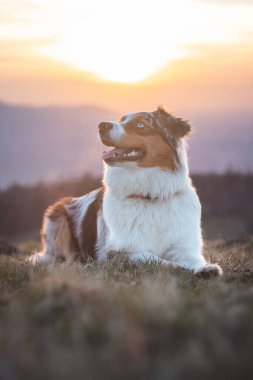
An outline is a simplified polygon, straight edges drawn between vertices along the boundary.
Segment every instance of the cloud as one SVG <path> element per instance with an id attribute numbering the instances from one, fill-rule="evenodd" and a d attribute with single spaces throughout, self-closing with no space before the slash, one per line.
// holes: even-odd
<path id="1" fill-rule="evenodd" d="M 16 21 L 16 17 L 13 16 L 7 13 L 5 13 L 1 11 L 0 14 L 0 23 L 2 24 L 14 22 Z"/>
<path id="2" fill-rule="evenodd" d="M 21 61 L 25 61 L 31 57 L 38 56 L 37 49 L 43 46 L 50 45 L 56 41 L 56 37 L 52 36 L 42 38 L 14 38 L 10 39 L 10 38 L 0 40 L 0 66 L 5 65 L 11 62 L 16 62 L 17 68 Z"/>
<path id="3" fill-rule="evenodd" d="M 58 40 L 55 36 L 47 36 L 49 37 L 39 38 L 2 38 L 0 42 L 0 51 L 9 50 L 22 49 L 28 49 L 32 48 L 46 45 L 54 43 Z"/>
<path id="4" fill-rule="evenodd" d="M 8 13 L 0 12 L 0 24 L 3 25 L 7 26 L 10 25 L 25 25 L 34 23 L 31 17 L 24 15 L 18 15 L 14 13 Z"/>
<path id="5" fill-rule="evenodd" d="M 196 1 L 202 2 L 215 3 L 221 5 L 253 5 L 253 1 L 251 0 L 198 0 Z"/>
<path id="6" fill-rule="evenodd" d="M 21 6 L 20 1 L 21 0 L 11 0 L 13 1 L 5 0 L 1 0 L 0 18 L 0 22 L 1 24 L 5 24 L 24 23 L 31 22 L 32 18 L 31 15 L 35 12 L 41 12 L 42 10 L 41 6 L 31 1 L 27 1 L 23 0 Z"/>
<path id="7" fill-rule="evenodd" d="M 2 9 L 8 9 L 17 10 L 40 9 L 40 6 L 36 2 L 27 0 L 22 0 L 22 5 L 20 4 L 20 0 L 11 0 L 11 3 L 10 0 L 1 0 L 1 5 Z"/>

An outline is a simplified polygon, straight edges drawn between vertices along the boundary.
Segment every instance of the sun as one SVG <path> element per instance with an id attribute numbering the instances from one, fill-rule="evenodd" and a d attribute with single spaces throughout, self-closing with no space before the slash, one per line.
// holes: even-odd
<path id="1" fill-rule="evenodd" d="M 94 50 L 92 55 L 92 59 L 87 58 L 85 52 L 80 51 L 80 47 L 74 44 L 70 45 L 66 44 L 56 46 L 49 52 L 49 55 L 58 61 L 61 61 L 68 64 L 77 69 L 85 72 L 89 72 L 96 75 L 101 80 L 122 83 L 134 83 L 143 81 L 147 78 L 155 73 L 163 67 L 164 63 L 184 56 L 184 51 L 176 48 L 170 48 L 169 51 L 164 54 L 161 48 L 160 52 L 158 46 L 155 48 L 152 55 L 150 55 L 149 49 L 143 49 L 141 53 L 139 47 L 133 45 L 126 51 L 121 47 L 117 47 L 117 44 Z"/>
<path id="2" fill-rule="evenodd" d="M 164 1 L 165 13 L 161 12 L 159 19 L 153 15 L 155 6 L 141 0 L 131 5 L 126 2 L 122 3 L 115 0 L 109 0 L 105 2 L 94 0 L 90 8 L 80 8 L 80 12 L 70 13 L 67 18 L 56 19 L 56 26 L 59 31 L 57 40 L 50 45 L 41 48 L 41 52 L 49 58 L 68 64 L 75 68 L 94 74 L 102 80 L 124 83 L 133 83 L 143 81 L 157 72 L 169 61 L 180 58 L 186 54 L 186 49 L 180 44 L 180 34 L 176 40 L 174 28 L 181 29 L 176 18 L 171 18 L 169 24 L 167 13 L 169 9 Z M 174 3 L 173 8 L 175 14 L 180 7 Z M 100 12 L 94 12 L 96 3 Z M 80 5 L 89 3 L 76 1 Z M 87 17 L 87 12 L 90 12 L 90 17 Z"/>
<path id="3" fill-rule="evenodd" d="M 239 31 L 243 31 L 245 27 L 252 24 L 252 12 L 244 13 L 240 7 L 232 7 L 227 18 L 227 7 L 223 4 L 211 7 L 208 2 L 201 2 L 194 0 L 158 0 L 150 2 L 142 0 L 130 0 L 122 2 L 117 0 L 73 0 L 73 7 L 63 8 L 57 0 L 41 0 L 41 4 L 50 4 L 49 20 L 53 20 L 53 31 L 56 37 L 54 42 L 49 45 L 40 47 L 40 53 L 54 60 L 60 61 L 80 70 L 91 73 L 103 80 L 125 83 L 133 83 L 141 81 L 153 75 L 169 62 L 193 53 L 192 47 L 201 46 L 208 44 L 225 43 L 239 40 Z"/>
<path id="4" fill-rule="evenodd" d="M 102 80 L 123 83 L 133 83 L 143 81 L 158 71 L 169 61 L 174 60 L 186 55 L 186 49 L 179 47 L 174 44 L 166 44 L 162 41 L 154 40 L 154 36 L 148 34 L 147 32 L 145 36 L 135 35 L 136 30 L 132 29 L 128 30 L 122 29 L 121 25 L 115 25 L 115 21 L 108 24 L 113 26 L 106 28 L 106 32 L 102 32 L 103 26 L 93 33 L 92 38 L 86 38 L 87 32 L 82 25 L 76 26 L 74 30 L 68 31 L 68 33 L 62 32 L 61 37 L 54 43 L 43 48 L 43 53 L 50 58 L 67 64 L 77 69 L 94 74 Z M 100 39 L 103 33 L 105 38 Z M 117 28 L 119 32 L 115 32 Z"/>

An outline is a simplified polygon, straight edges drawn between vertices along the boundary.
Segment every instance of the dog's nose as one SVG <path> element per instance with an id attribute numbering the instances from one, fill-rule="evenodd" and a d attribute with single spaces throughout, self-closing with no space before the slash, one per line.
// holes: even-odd
<path id="1" fill-rule="evenodd" d="M 106 132 L 112 129 L 113 127 L 113 123 L 109 122 L 101 122 L 98 127 L 100 133 L 101 132 Z"/>

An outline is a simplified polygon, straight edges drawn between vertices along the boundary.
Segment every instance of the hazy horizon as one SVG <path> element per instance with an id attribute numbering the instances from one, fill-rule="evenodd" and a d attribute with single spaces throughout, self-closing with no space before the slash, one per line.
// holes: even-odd
<path id="1" fill-rule="evenodd" d="M 106 148 L 99 142 L 97 126 L 101 120 L 111 120 L 117 118 L 117 113 L 110 110 L 92 106 L 58 107 L 41 107 L 16 106 L 0 102 L 1 137 L 0 142 L 0 188 L 9 186 L 13 183 L 32 184 L 40 181 L 47 182 L 53 182 L 63 179 L 79 177 L 88 172 L 101 177 L 103 172 L 102 153 Z M 236 110 L 219 112 L 215 114 L 211 111 L 199 112 L 191 111 L 188 115 L 195 130 L 188 140 L 189 148 L 189 163 L 191 173 L 223 173 L 229 170 L 244 172 L 253 172 L 253 130 L 252 125 L 253 111 L 245 111 L 243 115 Z"/>

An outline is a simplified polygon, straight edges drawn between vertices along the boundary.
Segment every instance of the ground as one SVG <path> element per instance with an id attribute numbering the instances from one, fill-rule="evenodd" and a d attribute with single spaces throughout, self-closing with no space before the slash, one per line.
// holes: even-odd
<path id="1" fill-rule="evenodd" d="M 91 262 L 86 265 L 74 264 L 60 264 L 56 267 L 32 266 L 26 259 L 26 254 L 0 255 L 0 379 L 25 379 L 72 380 L 87 379 L 93 380 L 157 379 L 161 380 L 194 379 L 253 379 L 253 238 L 235 242 L 214 241 L 206 243 L 205 254 L 212 262 L 218 262 L 224 270 L 224 277 L 206 280 L 195 276 L 181 269 L 166 268 L 157 264 L 134 265 L 127 262 L 119 264 L 99 264 Z M 21 247 L 25 251 L 33 249 L 33 244 L 26 244 Z"/>

